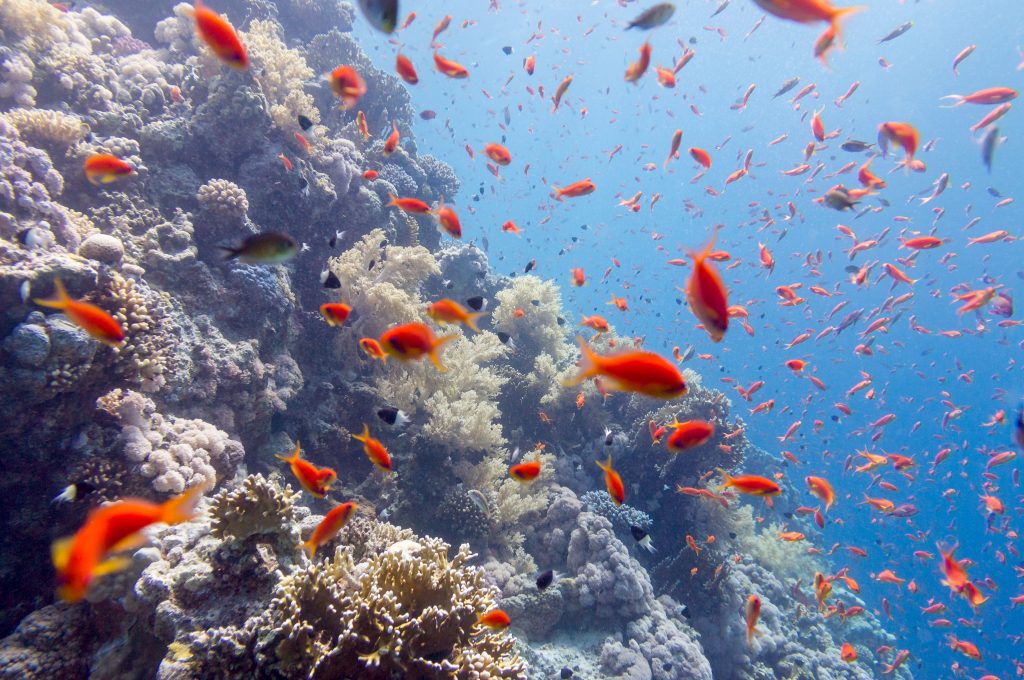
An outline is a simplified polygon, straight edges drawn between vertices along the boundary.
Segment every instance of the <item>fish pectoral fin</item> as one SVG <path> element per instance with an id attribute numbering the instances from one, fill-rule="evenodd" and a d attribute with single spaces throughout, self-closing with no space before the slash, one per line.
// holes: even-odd
<path id="1" fill-rule="evenodd" d="M 132 561 L 130 557 L 121 556 L 108 559 L 99 564 L 92 572 L 93 577 L 98 577 L 121 571 L 128 567 Z"/>
<path id="2" fill-rule="evenodd" d="M 140 531 L 123 539 L 114 545 L 110 550 L 111 553 L 118 553 L 139 548 L 149 543 L 148 537 Z"/>
<path id="3" fill-rule="evenodd" d="M 64 570 L 68 565 L 71 546 L 73 538 L 69 536 L 55 540 L 51 547 L 51 556 L 54 567 L 59 572 Z"/>

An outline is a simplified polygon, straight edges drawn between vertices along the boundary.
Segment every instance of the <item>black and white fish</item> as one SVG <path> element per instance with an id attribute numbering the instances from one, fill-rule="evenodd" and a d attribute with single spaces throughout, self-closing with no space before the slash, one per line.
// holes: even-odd
<path id="1" fill-rule="evenodd" d="M 84 481 L 70 484 L 62 490 L 62 492 L 52 499 L 51 503 L 68 503 L 73 502 L 81 498 L 95 490 L 94 486 Z"/>
<path id="2" fill-rule="evenodd" d="M 337 276 L 329 269 L 326 269 L 321 272 L 320 281 L 324 288 L 331 289 L 341 289 L 341 283 Z"/>
<path id="3" fill-rule="evenodd" d="M 396 28 L 399 11 L 398 0 L 359 0 L 358 4 L 363 13 L 372 26 L 387 34 L 391 34 Z"/>
<path id="4" fill-rule="evenodd" d="M 384 422 L 397 428 L 401 428 L 408 424 L 410 420 L 408 416 L 404 412 L 397 408 L 389 406 L 385 406 L 377 410 L 378 417 Z"/>
<path id="5" fill-rule="evenodd" d="M 631 525 L 630 530 L 633 537 L 637 542 L 639 546 L 652 553 L 656 552 L 656 548 L 654 547 L 650 537 L 644 529 L 636 525 Z"/>

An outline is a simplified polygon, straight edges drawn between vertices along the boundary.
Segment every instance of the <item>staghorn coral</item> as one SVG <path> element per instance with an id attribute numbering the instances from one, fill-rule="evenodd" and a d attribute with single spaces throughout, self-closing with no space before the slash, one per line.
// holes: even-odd
<path id="1" fill-rule="evenodd" d="M 123 457 L 137 466 L 137 472 L 150 481 L 152 488 L 159 493 L 172 494 L 181 493 L 185 488 L 205 484 L 213 485 L 220 478 L 232 476 L 244 454 L 241 444 L 229 438 L 224 432 L 201 420 L 188 420 L 158 413 L 154 402 L 139 393 L 118 388 L 100 398 L 97 407 L 116 418 L 121 427 L 118 443 Z"/>
<path id="2" fill-rule="evenodd" d="M 282 538 L 293 546 L 297 543 L 292 536 L 297 517 L 293 507 L 300 494 L 260 475 L 256 474 L 245 478 L 239 487 L 233 490 L 225 488 L 212 498 L 209 511 L 211 518 L 211 532 L 216 538 L 243 541 L 252 536 L 267 534 Z"/>
<path id="3" fill-rule="evenodd" d="M 19 108 L 7 112 L 2 115 L 18 132 L 21 139 L 32 145 L 50 150 L 62 151 L 80 141 L 89 131 L 88 126 L 77 116 L 58 111 L 42 109 L 31 109 Z"/>
<path id="4" fill-rule="evenodd" d="M 320 116 L 312 97 L 303 91 L 303 83 L 312 79 L 314 75 L 300 52 L 286 48 L 281 38 L 281 28 L 275 21 L 257 20 L 251 23 L 249 29 L 242 34 L 242 38 L 249 52 L 257 81 L 269 103 L 269 115 L 279 129 L 290 134 L 300 130 L 296 117 L 302 113 L 315 123 L 319 123 Z"/>

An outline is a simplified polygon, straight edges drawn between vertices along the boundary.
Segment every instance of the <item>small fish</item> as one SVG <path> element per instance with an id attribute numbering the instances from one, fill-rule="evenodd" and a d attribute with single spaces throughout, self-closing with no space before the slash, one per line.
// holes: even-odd
<path id="1" fill-rule="evenodd" d="M 337 478 L 337 474 L 333 469 L 325 467 L 319 469 L 313 464 L 301 458 L 301 451 L 300 444 L 297 440 L 295 448 L 290 456 L 284 455 L 276 455 L 275 457 L 285 462 L 289 463 L 291 470 L 302 487 L 317 498 L 324 498 Z"/>
<path id="2" fill-rule="evenodd" d="M 503 53 L 508 56 L 513 54 L 513 48 L 512 46 L 508 46 L 506 45 L 501 48 Z"/>
<path id="3" fill-rule="evenodd" d="M 667 2 L 657 4 L 644 11 L 640 14 L 627 25 L 626 30 L 636 27 L 645 30 L 653 29 L 664 24 L 670 20 L 676 9 L 674 4 Z"/>
<path id="4" fill-rule="evenodd" d="M 611 446 L 614 442 L 614 435 L 612 430 L 608 428 L 605 428 L 604 442 L 605 446 Z"/>
<path id="5" fill-rule="evenodd" d="M 380 338 L 380 346 L 387 355 L 393 356 L 402 361 L 419 360 L 427 356 L 441 372 L 448 370 L 441 364 L 438 352 L 442 346 L 458 337 L 454 335 L 436 337 L 430 327 L 422 323 L 415 322 L 392 327 L 383 333 Z"/>
<path id="6" fill-rule="evenodd" d="M 95 186 L 99 186 L 117 181 L 133 175 L 136 171 L 131 164 L 111 154 L 92 154 L 83 162 L 83 170 L 89 182 Z"/>
<path id="7" fill-rule="evenodd" d="M 915 25 L 912 20 L 901 25 L 879 40 L 876 44 L 881 44 L 895 39 L 901 36 L 911 29 Z"/>
<path id="8" fill-rule="evenodd" d="M 973 44 L 965 48 L 957 54 L 953 62 L 952 67 L 953 73 L 957 76 L 959 75 L 958 66 L 969 56 L 974 52 L 977 46 Z"/>
<path id="9" fill-rule="evenodd" d="M 693 313 L 702 324 L 713 342 L 719 342 L 723 339 L 729 325 L 727 290 L 719 274 L 708 260 L 714 249 L 716 239 L 714 235 L 711 240 L 700 253 L 689 251 L 689 256 L 693 261 L 693 270 L 686 286 L 687 300 Z"/>
<path id="10" fill-rule="evenodd" d="M 783 95 L 787 93 L 793 89 L 798 85 L 800 81 L 800 77 L 794 77 L 785 81 L 779 90 L 773 95 L 773 99 Z"/>
<path id="11" fill-rule="evenodd" d="M 467 493 L 470 499 L 479 510 L 486 516 L 488 513 L 488 508 L 486 499 L 483 493 L 475 489 L 470 489 Z"/>
<path id="12" fill-rule="evenodd" d="M 51 502 L 56 504 L 65 503 L 70 503 L 76 501 L 94 491 L 96 487 L 84 481 L 70 484 L 63 489 L 61 493 L 54 497 Z"/>
<path id="13" fill-rule="evenodd" d="M 998 127 L 992 126 L 987 131 L 981 143 L 982 151 L 982 160 L 987 170 L 991 172 L 995 150 L 1000 142 L 1000 135 Z"/>
<path id="14" fill-rule="evenodd" d="M 751 644 L 753 636 L 756 631 L 756 625 L 760 615 L 762 604 L 760 598 L 755 594 L 751 594 L 748 598 L 745 608 L 746 636 L 748 645 Z"/>
<path id="15" fill-rule="evenodd" d="M 432 120 L 436 118 L 437 114 L 434 110 L 427 110 L 421 111 L 419 115 L 422 120 Z"/>
<path id="16" fill-rule="evenodd" d="M 66 317 L 96 340 L 111 347 L 120 347 L 126 337 L 125 332 L 115 318 L 100 308 L 90 303 L 72 299 L 68 294 L 60 278 L 54 280 L 55 290 L 55 297 L 46 299 L 34 299 L 33 302 L 38 305 L 62 311 Z"/>
<path id="17" fill-rule="evenodd" d="M 353 438 L 363 443 L 364 452 L 370 460 L 370 462 L 380 469 L 388 472 L 392 472 L 392 464 L 390 456 L 383 444 L 377 439 L 370 436 L 368 425 L 364 423 L 364 429 L 361 435 L 351 434 Z"/>
<path id="18" fill-rule="evenodd" d="M 723 0 L 718 6 L 714 12 L 709 18 L 712 18 L 718 15 L 726 9 L 730 2 L 730 0 Z"/>
<path id="19" fill-rule="evenodd" d="M 484 310 L 487 305 L 486 299 L 482 296 L 474 296 L 466 300 L 467 305 L 473 310 L 478 312 Z"/>
<path id="20" fill-rule="evenodd" d="M 608 381 L 608 387 L 613 390 L 633 392 L 661 399 L 674 399 L 684 396 L 687 392 L 687 385 L 680 372 L 672 363 L 655 353 L 644 351 L 630 351 L 604 356 L 595 354 L 582 337 L 576 337 L 581 349 L 582 357 L 579 373 L 564 386 L 574 386 L 594 376 L 600 376 Z"/>
<path id="21" fill-rule="evenodd" d="M 397 428 L 402 428 L 410 421 L 409 417 L 401 410 L 395 407 L 385 406 L 376 411 L 377 416 L 384 422 Z"/>
<path id="22" fill-rule="evenodd" d="M 237 259 L 246 264 L 280 264 L 289 260 L 298 252 L 298 243 L 288 235 L 275 232 L 265 232 L 244 238 L 240 246 L 236 247 L 217 246 L 227 253 L 225 260 Z"/>
<path id="23" fill-rule="evenodd" d="M 852 153 L 857 153 L 866 151 L 871 149 L 873 145 L 859 140 L 849 140 L 841 145 L 842 150 Z"/>
<path id="24" fill-rule="evenodd" d="M 713 424 L 702 420 L 690 420 L 680 423 L 676 418 L 670 426 L 673 430 L 665 440 L 666 448 L 673 454 L 701 446 L 709 441 L 714 434 L 715 429 Z"/>
<path id="25" fill-rule="evenodd" d="M 526 483 L 534 481 L 538 477 L 542 470 L 542 465 L 540 459 L 534 460 L 512 465 L 509 469 L 509 475 L 515 480 Z"/>
<path id="26" fill-rule="evenodd" d="M 332 92 L 342 101 L 342 108 L 346 110 L 354 108 L 358 101 L 367 91 L 366 83 L 357 71 L 352 66 L 339 66 L 327 75 Z"/>
<path id="27" fill-rule="evenodd" d="M 330 326 L 335 327 L 343 325 L 351 313 L 352 309 L 350 306 L 340 302 L 329 302 L 321 305 L 319 309 L 322 316 Z"/>
<path id="28" fill-rule="evenodd" d="M 361 349 L 369 356 L 374 359 L 380 360 L 385 363 L 389 355 L 385 352 L 377 340 L 370 338 L 362 338 L 359 342 L 360 349 Z"/>
<path id="29" fill-rule="evenodd" d="M 427 315 L 436 322 L 442 325 L 463 323 L 474 331 L 479 332 L 479 328 L 476 325 L 476 320 L 487 313 L 485 312 L 469 312 L 455 301 L 448 298 L 444 298 L 429 305 L 427 309 Z"/>
<path id="30" fill-rule="evenodd" d="M 779 495 L 782 491 L 778 484 L 771 480 L 765 477 L 752 475 L 746 475 L 734 477 L 730 476 L 722 468 L 717 469 L 724 479 L 723 488 L 731 487 L 742 493 L 758 496 L 772 496 Z"/>
<path id="31" fill-rule="evenodd" d="M 304 131 L 308 131 L 312 126 L 313 128 L 314 122 L 310 118 L 304 115 L 300 114 L 297 117 L 297 121 L 300 127 Z"/>
<path id="32" fill-rule="evenodd" d="M 535 582 L 538 589 L 539 590 L 543 591 L 553 583 L 555 579 L 555 572 L 552 570 L 546 570 L 538 575 Z"/>
<path id="33" fill-rule="evenodd" d="M 524 269 L 524 274 L 526 274 L 533 270 L 536 266 L 536 260 L 534 259 L 528 263 Z"/>
<path id="34" fill-rule="evenodd" d="M 477 620 L 477 624 L 493 630 L 503 630 L 509 627 L 511 620 L 507 613 L 500 609 L 494 609 L 486 613 L 478 615 Z"/>
<path id="35" fill-rule="evenodd" d="M 346 502 L 332 508 L 314 530 L 310 538 L 302 544 L 302 548 L 308 552 L 310 559 L 315 558 L 316 551 L 322 545 L 332 540 L 345 525 L 358 508 L 357 504 L 353 502 Z"/>
<path id="36" fill-rule="evenodd" d="M 607 491 L 615 505 L 622 505 L 625 499 L 625 488 L 622 480 L 620 476 L 612 467 L 612 459 L 610 454 L 606 462 L 595 461 L 596 465 L 604 472 L 604 477 Z"/>
<path id="37" fill-rule="evenodd" d="M 338 277 L 330 270 L 325 270 L 321 274 L 320 280 L 324 288 L 329 289 L 341 289 L 341 283 Z"/>
<path id="38" fill-rule="evenodd" d="M 639 546 L 652 553 L 657 552 L 656 548 L 654 547 L 650 537 L 644 529 L 636 525 L 630 525 L 630 533 L 637 542 Z"/>
<path id="39" fill-rule="evenodd" d="M 358 5 L 366 18 L 372 26 L 383 33 L 390 34 L 394 31 L 397 24 L 399 12 L 399 0 L 358 0 Z"/>
<path id="40" fill-rule="evenodd" d="M 496 335 L 498 336 L 499 341 L 513 349 L 515 348 L 515 344 L 510 335 L 502 331 L 498 331 Z"/>

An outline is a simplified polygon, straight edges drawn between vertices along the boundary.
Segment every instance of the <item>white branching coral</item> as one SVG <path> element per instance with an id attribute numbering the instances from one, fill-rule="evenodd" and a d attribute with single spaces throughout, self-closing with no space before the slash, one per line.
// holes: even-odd
<path id="1" fill-rule="evenodd" d="M 3 116 L 18 132 L 21 139 L 27 143 L 47 149 L 64 150 L 82 139 L 88 133 L 89 127 L 77 116 L 53 110 L 20 108 L 6 112 Z"/>
<path id="2" fill-rule="evenodd" d="M 319 123 L 319 111 L 310 95 L 304 92 L 303 83 L 312 79 L 314 75 L 300 52 L 287 48 L 280 36 L 280 28 L 276 22 L 268 20 L 257 20 L 252 22 L 250 29 L 242 34 L 242 39 L 250 54 L 256 79 L 269 103 L 269 115 L 277 127 L 288 132 L 299 131 L 297 116 L 303 114 L 315 123 Z"/>
<path id="3" fill-rule="evenodd" d="M 155 403 L 138 392 L 122 390 L 118 388 L 103 396 L 97 402 L 97 406 L 117 418 L 122 427 L 118 438 L 124 457 L 136 465 L 139 472 L 151 481 L 152 488 L 159 493 L 176 494 L 192 486 L 214 484 L 220 476 L 231 476 L 243 457 L 244 451 L 240 443 L 229 438 L 227 434 L 212 425 L 201 420 L 190 420 L 157 413 Z"/>
<path id="4" fill-rule="evenodd" d="M 566 340 L 566 334 L 557 320 L 562 317 L 561 296 L 558 287 L 552 282 L 533 276 L 524 276 L 515 279 L 512 284 L 495 295 L 498 304 L 494 310 L 492 319 L 495 328 L 509 334 L 531 355 L 547 354 L 557 362 L 567 359 L 571 349 Z M 524 312 L 520 317 L 515 313 L 518 308 Z"/>

